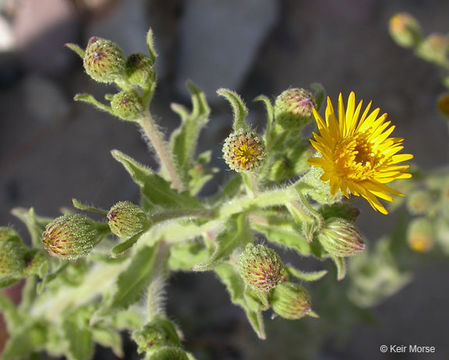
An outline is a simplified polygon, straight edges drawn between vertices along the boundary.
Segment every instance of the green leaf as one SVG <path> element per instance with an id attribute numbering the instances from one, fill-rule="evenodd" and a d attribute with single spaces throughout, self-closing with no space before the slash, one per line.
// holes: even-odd
<path id="1" fill-rule="evenodd" d="M 103 209 L 90 206 L 83 204 L 79 201 L 77 199 L 73 198 L 72 201 L 73 206 L 78 209 L 84 211 L 106 215 L 108 214 L 108 211 Z"/>
<path id="2" fill-rule="evenodd" d="M 217 90 L 217 94 L 223 97 L 225 97 L 232 107 L 233 111 L 234 119 L 233 126 L 233 130 L 236 131 L 241 129 L 246 130 L 249 128 L 246 122 L 246 118 L 248 114 L 248 110 L 246 106 L 240 96 L 235 92 L 231 90 L 222 88 Z"/>
<path id="3" fill-rule="evenodd" d="M 236 197 L 240 190 L 241 190 L 243 181 L 241 176 L 232 176 L 223 187 L 221 191 L 214 197 L 213 202 L 214 203 L 224 202 Z"/>
<path id="4" fill-rule="evenodd" d="M 6 322 L 8 329 L 11 334 L 15 332 L 18 327 L 23 323 L 23 318 L 18 312 L 16 307 L 9 297 L 5 293 L 0 293 L 0 310 Z"/>
<path id="5" fill-rule="evenodd" d="M 3 352 L 2 357 L 3 360 L 17 360 L 28 359 L 32 353 L 41 350 L 45 346 L 47 339 L 47 324 L 41 321 L 36 321 L 25 324 L 17 333 L 10 337 Z"/>
<path id="6" fill-rule="evenodd" d="M 317 111 L 319 111 L 324 100 L 326 94 L 326 90 L 324 88 L 322 84 L 318 83 L 313 83 L 309 86 L 312 90 L 315 98 L 316 106 Z"/>
<path id="7" fill-rule="evenodd" d="M 235 249 L 240 246 L 244 246 L 251 239 L 245 214 L 238 214 L 230 218 L 224 231 L 218 235 L 214 242 L 215 246 L 212 254 L 208 260 L 200 264 L 195 265 L 193 268 L 194 271 L 209 271 L 228 258 Z"/>
<path id="8" fill-rule="evenodd" d="M 291 266 L 286 266 L 288 273 L 293 276 L 299 279 L 306 281 L 315 281 L 319 280 L 327 274 L 329 272 L 326 270 L 317 271 L 309 272 L 305 272 L 297 269 Z"/>
<path id="9" fill-rule="evenodd" d="M 250 224 L 253 229 L 265 235 L 268 241 L 273 242 L 294 250 L 303 255 L 311 255 L 311 250 L 310 245 L 305 238 L 301 231 L 293 224 L 291 222 L 278 219 L 269 216 L 261 221 L 250 221 Z"/>
<path id="10" fill-rule="evenodd" d="M 139 163 L 130 157 L 117 150 L 112 150 L 111 153 L 115 159 L 123 165 L 134 181 L 139 186 L 141 190 L 143 206 L 147 211 L 158 207 L 167 208 L 175 208 L 179 209 L 200 207 L 199 201 L 195 198 L 190 196 L 187 192 L 180 193 L 174 189 L 172 189 L 170 183 L 155 173 L 150 169 Z"/>
<path id="11" fill-rule="evenodd" d="M 337 280 L 339 281 L 343 280 L 346 275 L 346 263 L 345 258 L 332 256 L 331 257 L 336 266 L 337 270 Z"/>
<path id="12" fill-rule="evenodd" d="M 254 99 L 254 101 L 261 102 L 265 104 L 267 115 L 267 123 L 265 133 L 265 145 L 268 150 L 270 149 L 271 145 L 272 131 L 272 127 L 274 119 L 274 111 L 273 106 L 269 98 L 263 95 L 260 95 Z"/>
<path id="13" fill-rule="evenodd" d="M 189 188 L 192 195 L 198 194 L 207 182 L 213 179 L 213 174 L 219 172 L 219 168 L 209 168 L 206 166 L 210 163 L 212 152 L 210 151 L 206 151 L 199 155 L 197 159 L 193 165 L 188 171 L 189 177 Z"/>
<path id="14" fill-rule="evenodd" d="M 200 132 L 207 123 L 209 119 L 210 109 L 207 103 L 204 93 L 199 90 L 192 82 L 187 82 L 187 86 L 191 96 L 192 110 L 189 114 L 187 109 L 181 105 L 175 104 L 171 105 L 172 110 L 178 114 L 181 118 L 181 126 L 173 132 L 170 139 L 170 146 L 175 156 L 175 160 L 177 163 L 177 167 L 181 173 L 182 178 L 187 179 L 189 170 L 192 166 Z"/>
<path id="15" fill-rule="evenodd" d="M 260 339 L 266 339 L 263 319 L 260 311 L 254 311 L 245 299 L 244 293 L 245 291 L 245 285 L 241 277 L 231 264 L 226 263 L 220 265 L 215 268 L 215 271 L 227 289 L 230 295 L 232 303 L 240 306 L 243 308 L 252 327 Z"/>
<path id="16" fill-rule="evenodd" d="M 142 232 L 135 235 L 123 242 L 115 246 L 112 250 L 112 255 L 115 256 L 119 255 L 131 248 L 139 239 L 142 235 Z"/>
<path id="17" fill-rule="evenodd" d="M 65 339 L 68 343 L 68 351 L 67 356 L 69 360 L 87 360 L 92 358 L 94 352 L 94 348 L 92 338 L 92 333 L 89 324 L 89 318 L 85 316 L 84 308 L 66 317 L 63 322 L 62 327 Z"/>
<path id="18" fill-rule="evenodd" d="M 158 246 L 148 247 L 144 246 L 139 249 L 139 251 L 134 254 L 128 266 L 118 277 L 115 290 L 111 298 L 94 316 L 97 319 L 107 314 L 113 313 L 117 311 L 126 309 L 141 299 L 151 280 L 151 276 L 153 272 L 157 260 Z"/>
<path id="19" fill-rule="evenodd" d="M 147 33 L 146 40 L 147 47 L 150 55 L 154 64 L 155 61 L 157 56 L 157 53 L 154 46 L 154 41 L 153 32 L 151 28 L 150 28 Z"/>
<path id="20" fill-rule="evenodd" d="M 30 234 L 33 246 L 36 247 L 41 248 L 42 233 L 44 232 L 46 226 L 52 219 L 44 217 L 37 216 L 34 211 L 34 208 L 27 209 L 23 208 L 15 208 L 10 212 L 15 216 L 21 220 L 26 226 Z"/>
<path id="21" fill-rule="evenodd" d="M 69 49 L 73 51 L 81 57 L 81 59 L 84 59 L 85 53 L 85 52 L 82 48 L 75 44 L 71 43 L 66 43 L 65 46 L 69 48 Z"/>
<path id="22" fill-rule="evenodd" d="M 74 101 L 79 101 L 87 103 L 92 105 L 96 108 L 103 111 L 107 112 L 112 115 L 117 116 L 115 114 L 110 107 L 102 103 L 95 99 L 93 95 L 85 93 L 81 93 L 83 94 L 76 94 L 74 98 Z"/>
<path id="23" fill-rule="evenodd" d="M 92 327 L 92 334 L 94 342 L 99 344 L 104 347 L 110 348 L 113 352 L 118 358 L 124 358 L 122 339 L 120 333 L 115 330 L 111 328 L 103 327 Z"/>
<path id="24" fill-rule="evenodd" d="M 202 241 L 198 238 L 193 241 L 186 241 L 171 245 L 170 250 L 169 264 L 169 268 L 173 271 L 182 270 L 191 270 L 194 265 L 205 262 L 209 254 L 207 249 Z"/>

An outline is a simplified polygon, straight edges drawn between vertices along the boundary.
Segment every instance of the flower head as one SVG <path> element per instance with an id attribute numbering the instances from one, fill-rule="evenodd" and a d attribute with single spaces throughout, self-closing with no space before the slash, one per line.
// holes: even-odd
<path id="1" fill-rule="evenodd" d="M 258 136 L 255 132 L 242 130 L 237 131 L 232 133 L 227 137 L 223 146 L 223 156 L 225 161 L 230 168 L 236 172 L 255 171 L 261 164 L 265 155 L 265 150 L 262 138 Z"/>
<path id="2" fill-rule="evenodd" d="M 377 198 L 392 202 L 393 198 L 389 195 L 404 195 L 386 185 L 397 179 L 411 178 L 408 165 L 399 165 L 403 162 L 412 159 L 414 155 L 406 154 L 398 154 L 403 148 L 402 143 L 404 139 L 400 138 L 389 137 L 396 126 L 390 126 L 391 121 L 386 121 L 387 114 L 379 115 L 380 109 L 378 108 L 370 112 L 372 102 L 370 102 L 360 117 L 363 101 L 356 104 L 354 92 L 350 92 L 346 110 L 345 110 L 342 94 L 339 95 L 338 106 L 338 119 L 331 102 L 328 97 L 324 120 L 314 108 L 313 114 L 317 123 L 319 134 L 314 133 L 314 140 L 310 140 L 312 145 L 322 156 L 308 159 L 309 164 L 322 168 L 324 172 L 321 177 L 322 181 L 330 181 L 330 191 L 333 196 L 339 189 L 346 198 L 351 194 L 364 197 L 374 209 L 384 214 L 389 214 Z"/>

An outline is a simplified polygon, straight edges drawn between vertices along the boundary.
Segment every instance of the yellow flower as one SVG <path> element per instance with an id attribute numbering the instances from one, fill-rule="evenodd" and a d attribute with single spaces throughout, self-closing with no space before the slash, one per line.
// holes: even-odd
<path id="1" fill-rule="evenodd" d="M 356 104 L 354 92 L 350 92 L 347 109 L 345 109 L 342 96 L 340 92 L 338 103 L 338 120 L 329 97 L 327 103 L 324 120 L 314 108 L 313 112 L 319 132 L 313 134 L 314 138 L 311 142 L 312 146 L 320 153 L 322 157 L 314 157 L 308 160 L 309 164 L 322 168 L 324 172 L 321 177 L 322 181 L 330 181 L 330 190 L 332 195 L 336 194 L 339 189 L 346 198 L 351 194 L 364 197 L 374 209 L 384 214 L 389 214 L 377 198 L 392 202 L 393 198 L 389 195 L 404 195 L 386 185 L 394 180 L 410 178 L 409 166 L 399 164 L 414 157 L 409 154 L 398 154 L 403 148 L 402 143 L 404 139 L 400 138 L 389 137 L 396 126 L 390 126 L 391 121 L 386 121 L 387 114 L 379 115 L 380 109 L 378 108 L 370 112 L 372 101 L 367 106 L 360 117 L 363 101 Z"/>

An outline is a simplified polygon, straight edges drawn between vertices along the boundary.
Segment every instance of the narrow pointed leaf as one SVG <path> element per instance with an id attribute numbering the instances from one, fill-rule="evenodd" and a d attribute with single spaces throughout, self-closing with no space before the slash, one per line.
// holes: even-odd
<path id="1" fill-rule="evenodd" d="M 246 130 L 249 128 L 246 122 L 246 118 L 248 113 L 248 109 L 239 95 L 235 92 L 231 90 L 222 88 L 217 90 L 217 94 L 226 98 L 226 99 L 230 104 L 232 106 L 234 118 L 233 125 L 233 130 L 236 131 L 241 129 Z"/>

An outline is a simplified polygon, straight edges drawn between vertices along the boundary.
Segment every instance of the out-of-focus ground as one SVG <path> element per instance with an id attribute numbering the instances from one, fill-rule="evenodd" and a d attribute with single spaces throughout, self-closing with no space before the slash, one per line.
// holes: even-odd
<path id="1" fill-rule="evenodd" d="M 435 111 L 435 98 L 443 91 L 436 69 L 393 43 L 387 31 L 389 17 L 399 11 L 408 11 L 418 18 L 426 32 L 449 32 L 449 2 L 445 0 L 412 1 L 364 0 L 283 0 L 187 0 L 3 0 L 0 21 L 0 225 L 12 224 L 23 230 L 9 212 L 12 207 L 34 207 L 39 214 L 57 216 L 59 207 L 70 206 L 72 197 L 107 208 L 119 200 L 138 200 L 137 189 L 118 163 L 109 154 L 110 149 L 119 149 L 150 165 L 154 164 L 145 144 L 132 124 L 119 121 L 86 105 L 71 100 L 76 92 L 88 92 L 100 97 L 109 89 L 95 83 L 84 74 L 80 59 L 62 45 L 67 42 L 86 43 L 89 36 L 96 35 L 119 41 L 127 53 L 145 50 L 145 33 L 149 26 L 153 26 L 160 55 L 158 92 L 152 107 L 161 120 L 161 126 L 171 130 L 179 123 L 169 108 L 170 101 L 187 102 L 182 84 L 189 78 L 206 90 L 213 109 L 211 122 L 200 142 L 200 150 L 214 148 L 214 165 L 223 168 L 225 176 L 229 176 L 220 155 L 221 143 L 228 133 L 231 122 L 231 109 L 213 93 L 217 87 L 229 87 L 240 92 L 254 114 L 251 118 L 255 125 L 262 126 L 262 106 L 250 101 L 261 92 L 273 98 L 287 87 L 306 87 L 313 82 L 322 82 L 331 97 L 354 90 L 359 98 L 373 99 L 397 126 L 396 135 L 405 138 L 407 152 L 413 153 L 417 164 L 426 171 L 448 163 L 448 136 L 445 124 Z M 232 306 L 222 285 L 210 275 L 175 274 L 169 292 L 169 311 L 184 328 L 188 344 L 200 359 L 301 359 L 292 352 L 299 338 L 313 341 L 313 334 L 303 333 L 294 322 L 275 320 L 268 330 L 268 339 L 262 344 L 253 334 L 240 309 Z M 408 359 L 448 359 L 449 299 L 449 267 L 447 263 L 423 262 L 412 283 L 399 293 L 373 309 L 377 322 L 373 325 L 358 325 L 346 344 L 336 344 L 331 336 L 319 353 L 318 360 L 396 359 L 392 354 L 381 354 L 378 349 L 381 344 L 413 344 L 435 346 L 437 350 L 433 355 L 404 355 Z M 363 205 L 359 223 L 363 232 L 373 239 L 388 231 L 395 220 L 395 215 L 384 217 Z M 219 177 L 207 190 L 212 193 L 223 179 Z M 99 351 L 97 358 L 114 358 L 108 353 Z"/>

